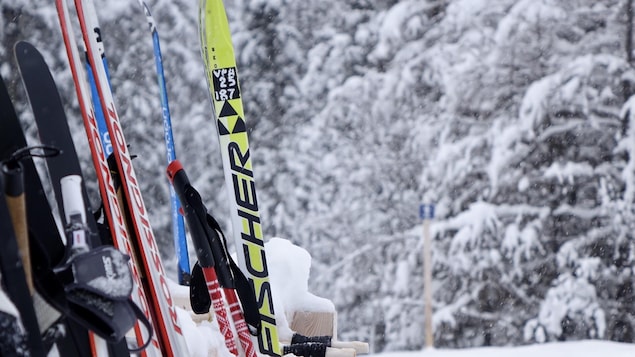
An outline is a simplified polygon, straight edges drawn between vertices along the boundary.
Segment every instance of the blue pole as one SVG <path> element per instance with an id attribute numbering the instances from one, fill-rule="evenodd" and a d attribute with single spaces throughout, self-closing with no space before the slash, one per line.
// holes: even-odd
<path id="1" fill-rule="evenodd" d="M 148 6 L 142 0 L 138 0 L 144 9 L 152 36 L 157 77 L 159 86 L 163 120 L 164 136 L 166 148 L 167 165 L 176 159 L 169 106 L 161 52 L 159 38 L 155 23 Z M 186 236 L 185 231 L 184 220 L 180 212 L 181 206 L 173 186 L 168 184 L 170 192 L 173 225 L 172 226 L 175 250 L 178 262 L 177 266 L 178 270 L 178 282 L 182 285 L 189 285 L 190 275 L 190 267 Z"/>

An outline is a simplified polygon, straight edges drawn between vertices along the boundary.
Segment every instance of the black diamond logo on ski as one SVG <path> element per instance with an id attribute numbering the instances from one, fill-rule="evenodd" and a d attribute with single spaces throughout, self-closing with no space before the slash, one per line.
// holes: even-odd
<path id="1" fill-rule="evenodd" d="M 221 136 L 230 134 L 229 130 L 226 127 L 219 118 L 218 123 L 218 127 L 219 135 L 221 135 Z"/>
<path id="2" fill-rule="evenodd" d="M 246 125 L 244 120 L 240 117 L 238 117 L 236 122 L 232 131 L 232 134 L 240 133 L 242 132 L 246 132 Z"/>
<path id="3" fill-rule="evenodd" d="M 239 116 L 237 112 L 228 101 L 224 101 L 222 105 L 219 115 L 218 121 L 219 135 L 226 135 L 239 133 L 246 132 L 246 125 L 244 120 Z M 234 121 L 232 126 L 232 121 Z"/>
<path id="4" fill-rule="evenodd" d="M 240 117 L 236 117 L 233 127 L 231 126 L 230 121 L 233 119 L 225 118 L 218 118 L 218 131 L 220 136 L 246 132 L 246 125 L 244 120 Z M 231 131 L 227 128 L 232 127 Z"/>
<path id="5" fill-rule="evenodd" d="M 223 103 L 223 107 L 222 107 L 220 112 L 219 117 L 227 117 L 231 116 L 238 115 L 238 114 L 228 101 L 226 101 Z"/>

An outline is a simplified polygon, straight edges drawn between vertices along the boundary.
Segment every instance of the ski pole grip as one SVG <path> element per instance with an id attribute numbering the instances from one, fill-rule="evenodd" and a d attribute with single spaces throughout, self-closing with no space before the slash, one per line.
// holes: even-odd
<path id="1" fill-rule="evenodd" d="M 233 276 L 229 268 L 228 260 L 218 234 L 215 230 L 210 227 L 207 221 L 207 210 L 202 201 L 199 194 L 191 185 L 182 165 L 178 160 L 174 160 L 168 165 L 167 174 L 181 202 L 187 224 L 190 228 L 191 236 L 194 244 L 197 250 L 197 256 L 202 267 L 204 268 L 214 266 L 221 286 L 225 288 L 234 288 Z"/>
<path id="2" fill-rule="evenodd" d="M 86 223 L 86 215 L 81 186 L 82 178 L 78 175 L 69 175 L 60 179 L 61 191 L 63 199 L 63 206 L 66 223 L 71 223 L 71 216 L 81 215 L 81 223 Z"/>
<path id="3" fill-rule="evenodd" d="M 23 194 L 24 192 L 23 169 L 21 164 L 17 161 L 12 160 L 2 164 L 2 172 L 4 180 L 4 192 L 6 196 L 11 197 L 17 197 Z"/>
<path id="4" fill-rule="evenodd" d="M 183 186 L 189 184 L 189 180 L 186 175 L 182 165 L 179 160 L 174 160 L 169 163 L 167 170 L 167 175 L 170 181 L 173 186 Z"/>
<path id="5" fill-rule="evenodd" d="M 5 190 L 4 192 L 16 237 L 19 251 L 23 266 L 29 291 L 33 294 L 34 290 L 30 258 L 30 254 L 26 208 L 24 189 L 24 182 L 22 165 L 17 161 L 11 161 L 2 164 L 2 173 L 4 180 Z"/>
<path id="6" fill-rule="evenodd" d="M 190 229 L 190 235 L 192 239 L 200 265 L 204 268 L 215 267 L 215 260 L 211 248 L 209 244 L 203 223 L 197 216 L 196 210 L 202 208 L 198 192 L 191 186 L 186 173 L 181 163 L 177 160 L 173 160 L 168 166 L 166 172 L 169 179 L 181 203 L 184 217 Z M 198 204 L 198 208 L 193 206 Z"/>

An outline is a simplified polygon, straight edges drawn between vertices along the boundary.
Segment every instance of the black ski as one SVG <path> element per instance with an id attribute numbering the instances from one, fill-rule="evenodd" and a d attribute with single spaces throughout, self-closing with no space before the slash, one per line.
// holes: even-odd
<path id="1" fill-rule="evenodd" d="M 17 316 L 14 321 L 6 314 L 2 314 L 0 326 L 0 356 L 20 356 L 37 355 L 44 356 L 44 350 L 41 344 L 38 324 L 25 276 L 17 245 L 16 237 L 14 233 L 12 221 L 5 198 L 4 192 L 0 192 L 0 227 L 3 227 L 0 238 L 0 270 L 2 278 L 2 293 L 6 292 L 7 296 L 14 304 L 20 315 L 20 321 L 27 331 L 22 331 L 17 325 Z M 3 191 L 2 176 L 0 174 L 0 191 Z"/>
<path id="2" fill-rule="evenodd" d="M 44 356 L 45 352 L 41 339 L 39 328 L 27 279 L 18 247 L 17 238 L 14 231 L 12 218 L 5 198 L 4 171 L 0 176 L 0 225 L 1 229 L 0 234 L 0 267 L 2 287 L 19 312 L 23 324 L 26 330 L 24 336 L 16 335 L 17 331 L 12 331 L 13 336 L 7 336 L 5 343 L 12 341 L 14 345 L 3 345 L 0 351 L 2 355 L 24 356 L 28 355 L 37 356 Z M 3 117 L 15 117 L 15 113 L 3 80 L 0 76 L 0 112 Z M 19 187 L 7 187 L 6 190 L 23 192 L 22 182 L 15 182 Z M 10 327 L 2 325 L 3 331 Z M 7 175 L 11 175 L 11 170 L 7 170 Z M 4 127 L 0 121 L 0 128 Z"/>
<path id="3" fill-rule="evenodd" d="M 37 222 L 29 226 L 29 234 L 32 257 L 38 257 L 45 261 L 61 261 L 65 253 L 65 247 L 59 236 L 53 216 L 35 166 L 31 158 L 26 158 L 21 161 L 21 168 L 23 172 L 27 222 Z M 0 80 L 0 107 L 2 111 L 2 119 L 0 123 L 0 160 L 7 160 L 18 150 L 28 146 L 18 118 L 16 114 L 4 81 Z M 82 341 L 82 332 L 70 328 L 68 332 L 57 344 L 59 352 L 63 355 L 84 355 L 90 352 L 89 346 L 76 343 Z M 46 251 L 46 255 L 37 254 Z"/>
<path id="4" fill-rule="evenodd" d="M 47 165 L 50 178 L 53 183 L 53 188 L 59 212 L 63 212 L 61 190 L 59 183 L 61 178 L 68 175 L 82 175 L 80 164 L 70 132 L 64 108 L 58 93 L 57 87 L 52 77 L 48 67 L 41 55 L 32 45 L 26 42 L 18 42 L 15 47 L 16 55 L 23 83 L 27 93 L 38 129 L 38 134 L 40 141 L 43 145 L 54 147 L 61 151 L 60 155 L 47 158 Z M 82 185 L 83 197 L 87 212 L 92 212 L 84 185 Z M 87 221 L 88 227 L 92 232 L 97 232 L 97 226 L 94 218 L 89 217 Z M 89 242 L 93 247 L 103 244 L 98 236 L 93 236 Z"/>

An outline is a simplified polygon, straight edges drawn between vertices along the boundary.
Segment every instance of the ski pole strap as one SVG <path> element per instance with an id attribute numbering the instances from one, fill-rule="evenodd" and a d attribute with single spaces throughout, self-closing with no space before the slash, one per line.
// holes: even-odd
<path id="1" fill-rule="evenodd" d="M 75 255 L 65 266 L 55 269 L 57 276 L 64 285 L 67 292 L 72 292 L 76 290 L 84 290 L 102 297 L 109 300 L 125 300 L 129 298 L 132 291 L 133 286 L 131 273 L 128 265 L 129 257 L 118 250 L 111 246 L 101 246 L 87 252 Z"/>
<path id="2" fill-rule="evenodd" d="M 252 335 L 257 335 L 260 330 L 261 321 L 256 298 L 253 288 L 246 277 L 234 261 L 230 255 L 229 260 L 230 268 L 234 276 L 235 289 L 240 301 L 245 321 L 247 324 Z M 192 269 L 190 284 L 190 300 L 192 311 L 196 314 L 203 314 L 209 312 L 212 302 L 208 293 L 207 284 L 199 262 L 196 262 Z"/>
<path id="3" fill-rule="evenodd" d="M 283 354 L 293 354 L 297 356 L 308 357 L 325 357 L 328 345 L 317 342 L 305 342 L 307 343 L 294 344 L 287 346 L 283 346 Z"/>
<path id="4" fill-rule="evenodd" d="M 189 287 L 190 295 L 190 302 L 192 309 L 195 314 L 204 314 L 210 311 L 211 304 L 211 299 L 208 291 L 207 284 L 200 264 L 198 261 L 192 266 L 191 278 Z"/>
<path id="5" fill-rule="evenodd" d="M 291 345 L 297 344 L 310 343 L 320 343 L 324 344 L 329 347 L 331 346 L 332 341 L 332 337 L 327 335 L 321 336 L 306 336 L 296 333 L 294 333 L 291 340 Z"/>
<path id="6" fill-rule="evenodd" d="M 153 328 L 151 323 L 140 308 L 130 300 L 128 300 L 136 318 L 143 324 L 148 332 L 148 337 L 146 341 L 140 346 L 136 348 L 129 349 L 129 353 L 138 353 L 142 351 L 149 346 L 152 341 L 153 332 Z"/>
<path id="7" fill-rule="evenodd" d="M 67 294 L 69 310 L 69 317 L 73 319 L 83 326 L 109 342 L 118 342 L 125 338 L 126 333 L 135 326 L 137 319 L 145 326 L 148 332 L 147 340 L 141 346 L 128 350 L 133 353 L 139 352 L 146 348 L 152 341 L 153 328 L 145 315 L 135 303 L 131 299 L 123 300 L 110 300 L 86 290 L 76 290 Z"/>
<path id="8" fill-rule="evenodd" d="M 235 289 L 235 279 L 233 271 L 231 270 L 230 263 L 231 258 L 226 248 L 227 243 L 219 226 L 215 219 L 208 213 L 205 207 L 201 219 L 203 227 L 206 233 L 212 254 L 217 263 L 217 269 L 219 284 L 224 288 Z M 195 191 L 194 187 L 188 187 Z"/>
<path id="9" fill-rule="evenodd" d="M 213 216 L 208 213 L 207 216 L 207 223 L 209 227 L 219 233 L 222 243 L 222 248 L 226 254 L 230 269 L 233 276 L 234 288 L 236 291 L 242 306 L 244 317 L 252 335 L 257 335 L 260 330 L 261 322 L 256 295 L 252 285 L 239 267 L 228 253 L 226 249 L 227 245 L 227 240 L 218 223 Z"/>
<path id="10" fill-rule="evenodd" d="M 254 336 L 257 336 L 260 330 L 261 324 L 261 320 L 255 293 L 253 287 L 240 269 L 230 256 L 229 262 L 235 278 L 236 291 L 242 306 L 244 318 L 249 328 L 249 332 Z"/>
<path id="11" fill-rule="evenodd" d="M 226 239 L 217 221 L 208 213 L 199 193 L 191 184 L 181 164 L 177 159 L 168 164 L 167 175 L 179 197 L 197 252 L 198 261 L 193 268 L 190 283 L 190 301 L 194 312 L 200 314 L 208 312 L 212 303 L 207 288 L 206 281 L 201 267 L 213 267 L 218 275 L 219 284 L 226 289 L 236 290 L 238 296 L 242 306 L 244 318 L 252 335 L 256 335 L 260 331 L 261 321 L 255 291 L 243 273 L 238 267 L 227 252 L 227 244 Z"/>
<path id="12" fill-rule="evenodd" d="M 35 250 L 34 255 L 36 263 L 35 270 L 37 287 L 47 301 L 63 314 L 107 341 L 114 343 L 121 341 L 127 332 L 135 326 L 137 320 L 148 329 L 148 339 L 134 351 L 145 349 L 151 341 L 153 330 L 150 322 L 141 310 L 130 298 L 133 286 L 131 275 L 128 264 L 129 257 L 111 246 L 101 246 L 85 253 L 77 254 L 66 264 L 54 269 L 50 268 L 46 254 L 39 245 L 34 245 Z"/>
<path id="13" fill-rule="evenodd" d="M 21 148 L 15 151 L 7 158 L 2 161 L 3 165 L 11 168 L 15 168 L 17 163 L 21 160 L 27 158 L 31 158 L 36 157 L 45 158 L 57 156 L 61 153 L 61 150 L 55 147 L 46 145 L 37 145 Z"/>

